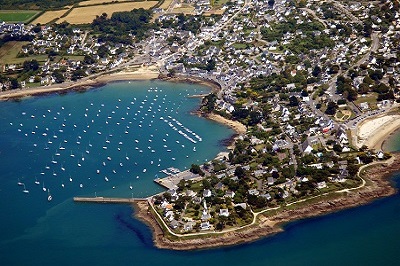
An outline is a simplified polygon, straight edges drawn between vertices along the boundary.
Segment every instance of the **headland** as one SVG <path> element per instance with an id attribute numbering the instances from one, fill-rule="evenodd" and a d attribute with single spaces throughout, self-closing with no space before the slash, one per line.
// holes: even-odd
<path id="1" fill-rule="evenodd" d="M 356 188 L 322 194 L 320 196 L 269 209 L 257 213 L 253 213 L 254 217 L 251 224 L 239 228 L 219 231 L 202 232 L 187 234 L 172 234 L 156 213 L 151 202 L 142 201 L 134 203 L 135 217 L 143 221 L 150 227 L 153 232 L 153 238 L 155 246 L 162 249 L 183 250 L 191 250 L 204 249 L 241 244 L 258 240 L 264 237 L 271 236 L 284 230 L 285 224 L 298 220 L 327 214 L 367 204 L 376 199 L 388 196 L 393 195 L 396 191 L 391 184 L 390 177 L 400 169 L 400 153 L 395 153 L 391 159 L 383 162 L 375 162 L 360 168 L 359 175 L 364 180 L 363 184 Z"/>

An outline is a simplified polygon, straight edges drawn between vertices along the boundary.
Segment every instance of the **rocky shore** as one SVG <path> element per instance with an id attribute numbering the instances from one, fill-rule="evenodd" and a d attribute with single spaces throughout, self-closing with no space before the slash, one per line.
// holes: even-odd
<path id="1" fill-rule="evenodd" d="M 366 204 L 376 199 L 388 196 L 396 193 L 396 189 L 392 186 L 390 179 L 392 175 L 400 169 L 400 154 L 396 153 L 389 161 L 372 165 L 362 172 L 362 177 L 366 180 L 367 184 L 363 187 L 359 189 L 341 193 L 333 192 L 327 197 L 321 197 L 318 201 L 313 200 L 308 203 L 304 202 L 298 206 L 291 206 L 291 208 L 282 208 L 277 210 L 272 213 L 260 214 L 257 218 L 257 222 L 253 225 L 237 231 L 233 231 L 221 234 L 211 232 L 207 235 L 200 235 L 196 237 L 191 236 L 190 238 L 172 236 L 167 236 L 162 227 L 152 213 L 147 202 L 140 202 L 135 205 L 135 216 L 146 223 L 153 230 L 153 238 L 155 246 L 162 249 L 183 250 L 188 250 L 203 249 L 235 245 L 254 241 L 266 236 L 270 236 L 279 232 L 283 231 L 284 224 L 293 221 L 326 214 Z"/>

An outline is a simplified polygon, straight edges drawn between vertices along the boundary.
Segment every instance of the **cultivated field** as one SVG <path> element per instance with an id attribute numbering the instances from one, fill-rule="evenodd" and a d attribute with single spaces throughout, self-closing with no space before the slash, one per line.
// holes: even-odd
<path id="1" fill-rule="evenodd" d="M 44 24 L 48 23 L 51 21 L 59 18 L 69 10 L 67 9 L 61 9 L 63 10 L 51 11 L 47 11 L 39 17 L 32 22 L 32 24 L 38 24 L 36 23 Z"/>
<path id="2" fill-rule="evenodd" d="M 40 11 L 20 10 L 0 10 L 0 21 L 16 23 L 17 22 L 26 22 L 28 21 L 40 12 Z"/>
<path id="3" fill-rule="evenodd" d="M 117 1 L 115 0 L 89 0 L 81 2 L 77 5 L 82 6 L 95 5 L 99 5 L 105 3 L 109 3 Z M 118 0 L 118 2 L 128 2 L 133 0 Z M 142 0 L 144 1 L 146 0 Z"/>
<path id="4" fill-rule="evenodd" d="M 161 6 L 159 7 L 165 10 L 167 10 L 173 0 L 165 0 Z"/>
<path id="5" fill-rule="evenodd" d="M 100 16 L 103 13 L 107 13 L 108 16 L 111 17 L 112 13 L 117 12 L 126 11 L 130 11 L 134 9 L 144 8 L 145 9 L 149 9 L 158 3 L 158 1 L 147 1 L 145 2 L 131 2 L 103 5 L 96 6 L 94 7 L 90 6 L 75 8 L 65 17 L 58 20 L 57 23 L 62 23 L 60 22 L 66 21 L 71 24 L 83 24 L 90 23 L 96 18 L 96 14 Z"/>
<path id="6" fill-rule="evenodd" d="M 186 14 L 188 15 L 193 14 L 194 10 L 194 7 L 186 6 L 185 7 L 181 7 L 175 8 L 172 10 L 172 13 L 178 14 L 181 13 Z"/>

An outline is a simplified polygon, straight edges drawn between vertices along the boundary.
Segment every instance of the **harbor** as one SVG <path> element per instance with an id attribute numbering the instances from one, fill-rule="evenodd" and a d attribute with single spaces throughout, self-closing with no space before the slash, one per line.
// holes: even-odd
<path id="1" fill-rule="evenodd" d="M 154 182 L 168 189 L 168 190 L 173 189 L 177 189 L 178 187 L 179 182 L 182 180 L 188 181 L 189 180 L 195 181 L 199 181 L 205 178 L 201 176 L 193 173 L 188 170 L 187 170 L 180 172 L 179 169 L 173 168 L 172 169 L 173 169 L 172 173 L 167 171 L 168 169 L 171 170 L 171 169 L 172 168 L 168 168 L 164 170 L 159 171 L 166 174 L 167 174 L 167 176 L 163 178 L 158 178 L 154 179 Z"/>

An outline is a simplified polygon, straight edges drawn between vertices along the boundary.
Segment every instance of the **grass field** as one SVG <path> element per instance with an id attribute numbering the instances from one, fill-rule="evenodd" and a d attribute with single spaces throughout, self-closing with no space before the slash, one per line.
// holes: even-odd
<path id="1" fill-rule="evenodd" d="M 45 55 L 38 55 L 34 56 L 17 58 L 17 56 L 23 46 L 29 43 L 30 42 L 21 42 L 11 41 L 3 45 L 0 49 L 0 65 L 5 64 L 18 64 L 22 63 L 27 60 L 35 59 L 40 62 L 45 62 L 49 56 Z"/>
<path id="2" fill-rule="evenodd" d="M 0 21 L 9 22 L 14 22 L 12 23 L 21 22 L 27 22 L 40 12 L 40 11 L 19 10 L 0 10 Z"/>
<path id="3" fill-rule="evenodd" d="M 228 0 L 211 0 L 210 2 L 213 7 L 221 7 L 228 2 L 230 1 Z"/>
<path id="4" fill-rule="evenodd" d="M 58 20 L 57 23 L 62 23 L 60 22 L 66 21 L 71 24 L 83 24 L 90 23 L 96 18 L 96 14 L 100 16 L 103 13 L 107 13 L 108 16 L 111 17 L 112 13 L 117 12 L 126 11 L 130 11 L 134 9 L 144 8 L 145 9 L 149 9 L 158 3 L 158 1 L 147 1 L 145 2 L 132 2 L 103 5 L 96 6 L 94 7 L 90 6 L 75 8 L 65 17 Z"/>
<path id="5" fill-rule="evenodd" d="M 69 10 L 67 9 L 63 9 L 61 10 L 51 11 L 47 11 L 43 14 L 37 18 L 31 23 L 34 24 L 38 24 L 36 23 L 44 24 L 48 23 L 53 20 L 59 18 Z"/>

